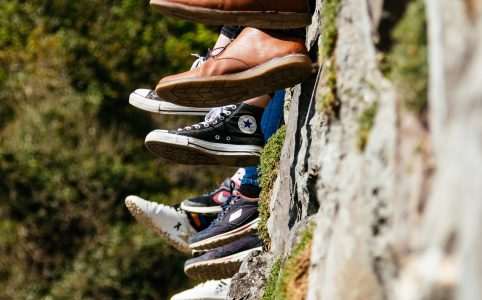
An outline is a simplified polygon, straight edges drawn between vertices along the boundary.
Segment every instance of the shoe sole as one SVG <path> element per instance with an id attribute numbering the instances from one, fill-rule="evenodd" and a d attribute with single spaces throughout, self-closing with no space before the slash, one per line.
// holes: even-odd
<path id="1" fill-rule="evenodd" d="M 293 54 L 281 58 L 277 58 L 261 65 L 239 73 L 199 78 L 189 78 L 159 83 L 156 88 L 156 92 L 160 97 L 178 105 L 202 107 L 214 107 L 237 103 L 259 96 L 268 94 L 274 91 L 293 86 L 308 79 L 311 75 L 313 71 L 313 65 L 311 60 L 308 56 L 299 54 Z"/>
<path id="2" fill-rule="evenodd" d="M 180 208 L 185 211 L 193 213 L 206 214 L 216 214 L 220 212 L 221 212 L 222 209 L 221 206 L 211 207 L 198 207 L 188 206 L 182 203 L 181 202 Z"/>
<path id="3" fill-rule="evenodd" d="M 259 247 L 251 249 L 245 251 L 221 258 L 211 260 L 192 264 L 184 268 L 186 275 L 191 278 L 198 280 L 220 280 L 225 278 L 229 278 L 238 272 L 242 262 L 250 252 L 258 250 L 262 250 L 262 247 Z"/>
<path id="4" fill-rule="evenodd" d="M 258 164 L 262 147 L 258 146 L 244 145 L 233 145 L 213 143 L 190 137 L 163 132 L 153 131 L 146 136 L 145 143 L 147 149 L 156 155 L 180 164 L 195 165 L 213 165 L 236 166 L 240 167 Z"/>
<path id="5" fill-rule="evenodd" d="M 199 116 L 203 116 L 207 114 L 210 110 L 210 108 L 201 108 L 181 106 L 164 101 L 159 101 L 148 99 L 140 95 L 135 93 L 131 93 L 129 97 L 129 103 L 133 106 L 142 110 L 154 113 L 165 114 L 186 115 Z"/>
<path id="6" fill-rule="evenodd" d="M 192 253 L 192 250 L 185 244 L 175 240 L 171 238 L 171 236 L 157 227 L 153 222 L 149 216 L 145 214 L 141 208 L 134 202 L 126 198 L 125 204 L 128 209 L 138 222 L 151 230 L 159 235 L 169 244 L 174 247 L 178 250 L 185 253 L 190 254 Z"/>
<path id="7" fill-rule="evenodd" d="M 171 3 L 160 0 L 151 0 L 150 5 L 157 10 L 166 15 L 184 19 L 196 23 L 200 23 L 208 25 L 238 25 L 248 27 L 274 29 L 279 29 L 298 28 L 305 27 L 311 24 L 311 15 L 307 13 L 286 12 L 264 11 L 226 11 L 199 7 L 195 7 L 183 4 Z"/>
<path id="8" fill-rule="evenodd" d="M 238 239 L 253 233 L 257 232 L 258 222 L 259 224 L 259 218 L 256 219 L 242 226 L 225 233 L 217 235 L 207 239 L 190 244 L 189 247 L 193 250 L 209 250 L 226 245 Z"/>

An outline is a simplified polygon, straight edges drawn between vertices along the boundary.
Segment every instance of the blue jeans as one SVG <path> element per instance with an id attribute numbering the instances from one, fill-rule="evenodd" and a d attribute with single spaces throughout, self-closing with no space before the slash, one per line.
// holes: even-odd
<path id="1" fill-rule="evenodd" d="M 261 129 L 264 135 L 265 143 L 275 133 L 280 126 L 282 122 L 283 118 L 284 100 L 285 92 L 284 90 L 278 90 L 274 95 L 268 105 L 264 110 L 261 122 Z M 252 166 L 248 167 L 245 167 L 245 174 L 240 184 L 249 184 L 259 186 L 259 180 L 258 182 L 259 175 L 258 170 L 258 166 Z"/>

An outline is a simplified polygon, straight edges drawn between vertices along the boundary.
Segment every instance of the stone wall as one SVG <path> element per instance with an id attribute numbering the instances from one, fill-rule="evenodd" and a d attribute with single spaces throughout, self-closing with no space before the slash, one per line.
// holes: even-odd
<path id="1" fill-rule="evenodd" d="M 336 12 L 336 45 L 331 56 L 318 58 L 321 67 L 312 79 L 289 91 L 290 108 L 286 118 L 287 128 L 286 140 L 281 154 L 280 171 L 271 199 L 271 216 L 268 222 L 271 246 L 268 252 L 256 253 L 247 259 L 234 279 L 230 292 L 230 299 L 261 299 L 265 291 L 266 280 L 277 280 L 271 270 L 277 261 L 285 263 L 302 230 L 312 221 L 316 224 L 311 245 L 311 257 L 303 291 L 305 299 L 482 299 L 482 0 L 428 0 L 422 1 L 340 0 Z M 326 18 L 323 1 L 318 0 L 312 24 L 308 29 L 308 45 L 312 53 L 323 53 L 326 41 L 318 37 Z M 423 65 L 414 64 L 424 50 L 422 41 L 417 45 L 419 37 L 426 38 L 422 30 L 417 30 L 414 43 L 410 38 L 418 24 L 426 24 L 428 28 L 428 72 L 424 72 Z M 323 100 L 328 92 L 334 93 L 336 101 L 328 108 Z M 331 74 L 337 74 L 335 87 L 327 87 Z M 428 81 L 428 93 L 420 93 L 426 86 L 423 81 Z M 398 38 L 394 34 L 398 26 L 402 36 Z"/>

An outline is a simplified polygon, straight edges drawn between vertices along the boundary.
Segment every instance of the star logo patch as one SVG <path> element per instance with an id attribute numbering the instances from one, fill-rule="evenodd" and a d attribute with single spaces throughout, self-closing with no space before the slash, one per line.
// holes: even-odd
<path id="1" fill-rule="evenodd" d="M 255 118 L 252 116 L 248 115 L 244 115 L 240 117 L 238 121 L 238 126 L 240 130 L 244 133 L 248 134 L 252 134 L 256 132 L 257 128 L 257 124 Z"/>

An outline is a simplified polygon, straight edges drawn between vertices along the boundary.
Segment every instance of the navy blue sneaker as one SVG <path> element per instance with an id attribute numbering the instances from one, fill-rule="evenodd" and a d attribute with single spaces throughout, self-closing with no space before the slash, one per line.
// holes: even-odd
<path id="1" fill-rule="evenodd" d="M 190 259 L 185 262 L 184 270 L 188 277 L 198 280 L 214 280 L 232 277 L 235 273 L 237 273 L 242 262 L 251 251 L 258 250 L 262 250 L 262 243 L 256 234 L 251 234 L 222 247 L 211 250 L 198 257 Z"/>
<path id="2" fill-rule="evenodd" d="M 222 211 L 219 213 L 217 218 L 213 221 L 209 227 L 190 237 L 189 242 L 191 250 L 207 250 L 222 246 L 249 234 L 256 232 L 259 219 L 258 206 L 259 198 L 248 198 L 242 195 L 237 191 L 233 192 L 234 197 L 222 207 Z"/>
<path id="3" fill-rule="evenodd" d="M 197 197 L 189 199 L 184 200 L 181 204 L 181 209 L 190 212 L 194 213 L 207 214 L 216 214 L 222 211 L 221 206 L 231 197 L 233 190 L 239 187 L 239 182 L 234 181 L 230 178 L 226 178 L 223 183 L 217 186 L 211 191 L 207 193 Z"/>

